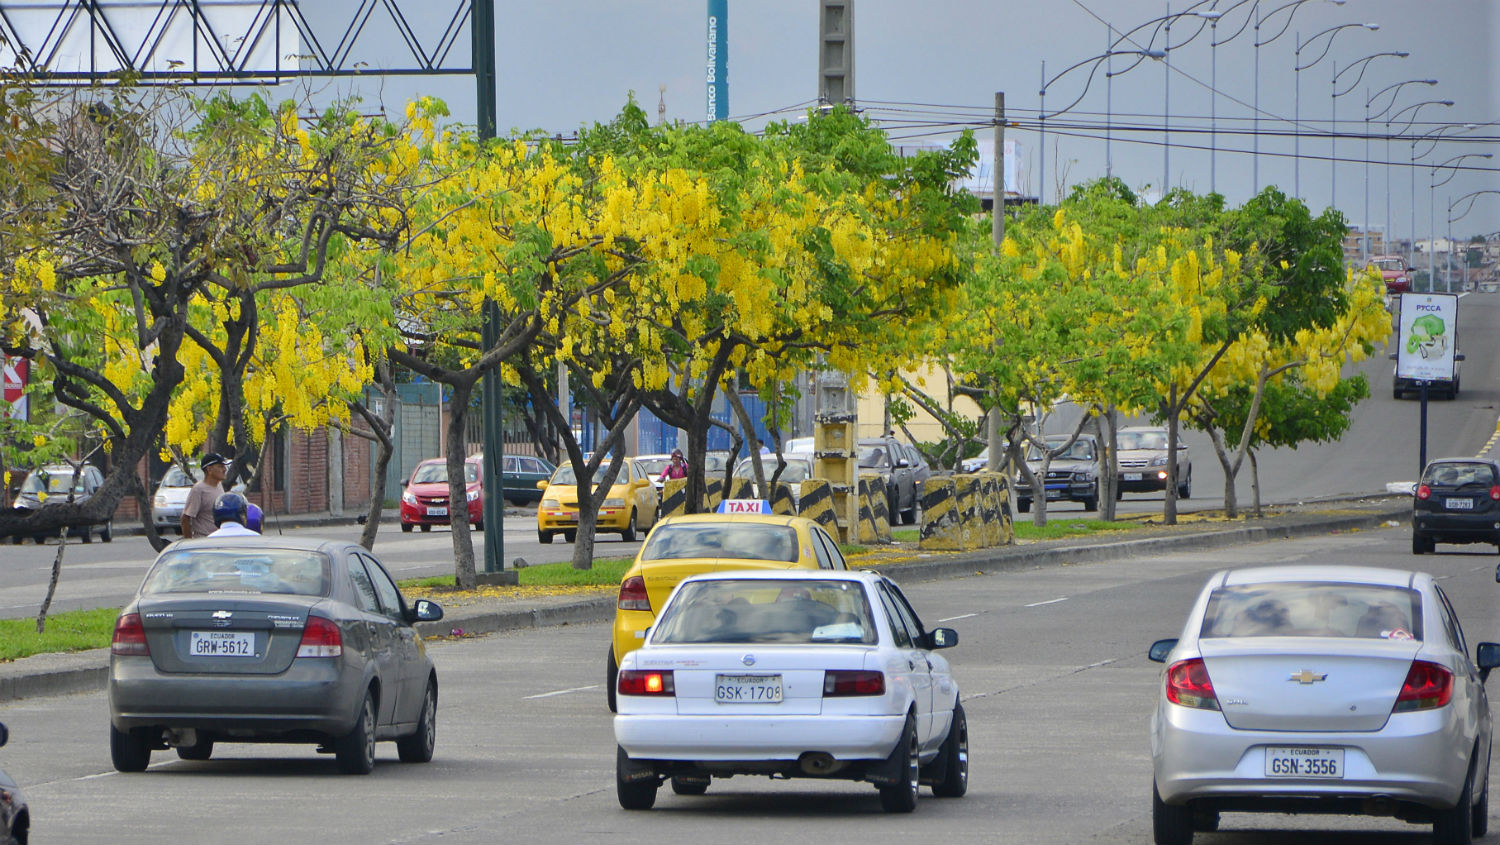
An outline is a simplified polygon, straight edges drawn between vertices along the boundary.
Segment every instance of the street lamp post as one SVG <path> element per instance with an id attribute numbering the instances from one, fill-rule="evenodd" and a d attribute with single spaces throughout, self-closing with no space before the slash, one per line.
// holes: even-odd
<path id="1" fill-rule="evenodd" d="M 1471 211 L 1474 203 L 1471 198 L 1486 194 L 1500 194 L 1500 190 L 1486 189 L 1469 193 L 1454 200 L 1450 201 L 1448 208 L 1448 238 L 1450 245 L 1453 241 L 1452 234 L 1452 225 L 1456 220 L 1461 219 Z M 1468 259 L 1466 250 L 1462 261 L 1463 271 L 1463 284 L 1464 290 L 1468 290 Z M 1452 212 L 1455 206 L 1465 199 L 1471 199 L 1468 207 L 1461 214 L 1454 216 Z M 1490 236 L 1486 236 L 1487 242 Z"/>
<path id="2" fill-rule="evenodd" d="M 1429 105 L 1441 105 L 1445 107 L 1451 107 L 1454 102 L 1450 100 L 1428 100 L 1412 104 L 1396 112 L 1386 119 L 1387 163 L 1387 169 L 1388 175 L 1390 166 L 1389 147 L 1389 141 L 1392 135 L 1390 127 L 1400 116 L 1408 111 L 1412 112 L 1412 116 L 1398 134 L 1404 134 L 1414 123 L 1422 107 Z M 1408 248 L 1408 259 L 1407 266 L 1411 268 L 1414 255 L 1414 231 L 1415 225 L 1413 212 L 1411 230 L 1412 236 Z M 1412 201 L 1414 206 L 1414 185 L 1415 139 L 1412 143 Z M 1389 225 L 1391 215 L 1389 203 L 1391 191 L 1387 190 L 1387 217 Z"/>
<path id="3" fill-rule="evenodd" d="M 1254 97 L 1252 107 L 1253 115 L 1252 134 L 1254 147 L 1252 155 L 1253 193 L 1259 193 L 1258 167 L 1259 161 L 1258 147 L 1260 114 L 1259 103 L 1259 48 L 1272 42 L 1283 36 L 1289 28 L 1298 8 L 1311 0 L 1292 0 L 1261 17 L 1257 2 L 1256 13 L 1254 48 Z M 1280 13 L 1290 10 L 1282 27 L 1276 34 L 1263 40 L 1260 36 L 1261 26 Z M 1336 5 L 1343 5 L 1346 0 L 1326 0 Z"/>
<path id="4" fill-rule="evenodd" d="M 1436 85 L 1438 80 L 1407 80 L 1387 86 L 1372 96 L 1367 96 L 1365 104 L 1365 153 L 1364 157 L 1365 177 L 1364 203 L 1367 225 L 1370 218 L 1369 207 L 1370 123 L 1372 119 L 1380 119 L 1394 106 L 1400 88 L 1410 84 Z M 1389 191 L 1390 174 L 1389 137 L 1385 139 L 1386 161 L 1386 184 L 1387 206 L 1383 242 L 1390 237 L 1390 214 Z M 1374 102 L 1388 91 L 1396 90 L 1390 102 L 1379 114 L 1371 115 L 1370 110 Z M 1367 231 L 1361 256 L 1368 262 L 1369 256 L 1369 239 Z"/>
<path id="5" fill-rule="evenodd" d="M 1175 15 L 1171 14 L 1169 2 L 1165 18 L 1163 50 L 1164 86 L 1163 142 L 1164 173 L 1162 185 L 1163 197 L 1170 188 L 1170 161 L 1171 139 L 1170 116 L 1170 85 L 1171 71 L 1169 54 L 1172 48 L 1171 39 L 1171 25 L 1175 19 L 1187 16 L 1195 16 L 1207 21 L 1216 21 L 1222 13 L 1215 11 L 1197 11 L 1191 9 Z M 1177 47 L 1184 46 L 1202 31 L 1202 25 L 1197 32 Z"/>
<path id="6" fill-rule="evenodd" d="M 1043 203 L 1042 194 L 1045 189 L 1045 122 L 1048 116 L 1045 106 L 1045 99 L 1048 88 L 1068 73 L 1085 66 L 1090 66 L 1089 76 L 1078 96 L 1065 107 L 1051 113 L 1054 117 L 1070 110 L 1080 102 L 1086 94 L 1099 65 L 1106 60 L 1118 55 L 1131 55 L 1139 58 L 1130 67 L 1118 72 L 1107 72 L 1106 78 L 1127 72 L 1146 58 L 1161 59 L 1166 55 L 1164 51 L 1156 50 L 1112 50 L 1074 63 L 1048 80 L 1045 71 L 1045 60 L 1042 61 L 1042 83 L 1039 92 L 1041 103 L 1038 115 L 1041 152 L 1040 155 L 1039 178 L 1042 184 L 1038 192 L 1038 204 Z"/>
<path id="7" fill-rule="evenodd" d="M 1326 57 L 1338 32 L 1350 28 L 1362 27 L 1371 31 L 1379 30 L 1379 25 L 1374 23 L 1350 23 L 1330 27 L 1315 34 L 1304 42 L 1298 32 L 1294 61 L 1294 195 L 1300 199 L 1300 136 L 1302 132 L 1300 121 L 1300 72 L 1312 67 Z M 1304 64 L 1301 60 L 1302 50 L 1326 35 L 1328 39 L 1322 52 L 1314 59 Z"/>
<path id="8" fill-rule="evenodd" d="M 1336 141 L 1338 134 L 1336 111 L 1337 99 L 1351 92 L 1359 83 L 1372 60 L 1386 56 L 1405 58 L 1409 56 L 1409 52 L 1401 51 L 1376 53 L 1359 59 L 1340 70 L 1335 62 L 1332 80 L 1330 151 L 1330 168 L 1331 176 L 1329 206 L 1337 208 L 1336 195 L 1336 184 L 1337 164 Z M 1344 91 L 1338 91 L 1339 78 L 1355 68 L 1359 68 L 1359 73 Z M 1368 217 L 1362 225 L 1368 229 Z"/>
<path id="9" fill-rule="evenodd" d="M 1258 9 L 1259 0 L 1239 0 L 1210 22 L 1211 74 L 1210 90 L 1211 100 L 1211 143 L 1210 147 L 1211 157 L 1211 193 L 1217 193 L 1216 182 L 1216 140 L 1217 130 L 1216 113 L 1217 87 L 1217 46 L 1233 40 L 1247 28 L 1252 18 L 1248 13 L 1236 31 L 1223 40 L 1219 40 L 1217 34 L 1217 24 L 1221 19 L 1248 2 L 1257 4 L 1253 8 Z"/>
<path id="10" fill-rule="evenodd" d="M 1433 167 L 1430 173 L 1429 216 L 1429 290 L 1435 289 L 1435 238 L 1435 188 L 1448 184 L 1457 175 L 1459 163 L 1468 158 L 1493 158 L 1493 153 L 1467 153 L 1455 156 Z M 1445 281 L 1445 290 L 1451 289 L 1451 261 L 1452 243 L 1450 218 L 1448 230 L 1448 256 L 1449 272 Z M 1440 182 L 1431 181 L 1439 171 L 1446 168 L 1452 171 Z M 1450 200 L 1449 209 L 1450 215 L 1453 204 Z"/>

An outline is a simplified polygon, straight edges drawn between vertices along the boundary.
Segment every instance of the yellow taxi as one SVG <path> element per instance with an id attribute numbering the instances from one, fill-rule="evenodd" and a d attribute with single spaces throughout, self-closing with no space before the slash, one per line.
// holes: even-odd
<path id="1" fill-rule="evenodd" d="M 609 707 L 614 712 L 619 659 L 640 646 L 649 627 L 674 587 L 686 577 L 702 573 L 749 569 L 847 569 L 836 540 L 809 518 L 781 515 L 711 513 L 673 516 L 663 519 L 648 536 L 631 567 L 624 574 L 619 591 L 611 645 L 607 653 L 606 685 Z"/>
<path id="2" fill-rule="evenodd" d="M 635 541 L 638 531 L 647 531 L 655 524 L 659 510 L 659 496 L 649 476 L 634 459 L 625 458 L 613 484 L 604 498 L 598 512 L 596 533 L 618 532 L 626 542 Z M 577 479 L 570 462 L 564 462 L 553 474 L 550 480 L 536 482 L 542 494 L 537 513 L 539 542 L 549 545 L 555 535 L 561 533 L 567 543 L 575 542 L 579 518 Z M 605 461 L 594 474 L 593 484 L 600 484 L 610 464 Z"/>

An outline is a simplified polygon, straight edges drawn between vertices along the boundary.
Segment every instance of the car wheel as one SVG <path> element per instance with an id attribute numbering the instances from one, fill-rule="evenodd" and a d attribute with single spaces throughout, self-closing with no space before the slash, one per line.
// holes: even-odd
<path id="1" fill-rule="evenodd" d="M 123 733 L 110 724 L 110 748 L 113 765 L 120 772 L 140 772 L 145 770 L 149 764 L 151 753 L 151 748 L 144 731 L 135 728 Z"/>
<path id="2" fill-rule="evenodd" d="M 1024 498 L 1017 498 L 1017 510 L 1021 513 L 1028 513 L 1031 507 L 1031 503 L 1030 499 Z"/>
<path id="3" fill-rule="evenodd" d="M 1178 496 L 1179 500 L 1187 500 L 1191 498 L 1192 484 L 1191 475 L 1189 474 L 1185 481 L 1179 485 Z"/>
<path id="4" fill-rule="evenodd" d="M 482 521 L 470 523 L 472 527 L 475 532 L 484 532 L 484 525 Z"/>
<path id="5" fill-rule="evenodd" d="M 419 529 L 424 533 L 430 532 L 432 526 L 428 524 L 422 524 Z"/>
<path id="6" fill-rule="evenodd" d="M 538 535 L 539 542 L 543 544 L 551 544 L 553 540 L 553 533 L 539 530 Z"/>
<path id="7" fill-rule="evenodd" d="M 84 526 L 82 533 L 82 542 L 86 544 L 91 544 L 93 541 L 93 535 L 94 531 L 93 526 Z"/>
<path id="8" fill-rule="evenodd" d="M 1191 845 L 1194 833 L 1192 812 L 1188 807 L 1167 805 L 1161 800 L 1153 780 L 1153 834 L 1155 845 Z"/>
<path id="9" fill-rule="evenodd" d="M 916 807 L 920 773 L 919 747 L 914 717 L 909 714 L 899 740 L 892 752 L 892 758 L 904 757 L 904 765 L 901 770 L 901 779 L 896 783 L 879 787 L 882 808 L 887 812 L 896 813 L 911 813 Z"/>
<path id="10" fill-rule="evenodd" d="M 105 523 L 101 533 L 101 540 L 106 543 L 112 542 L 113 536 L 113 527 L 112 520 Z"/>
<path id="11" fill-rule="evenodd" d="M 1393 388 L 1392 393 L 1394 399 L 1398 400 L 1402 398 L 1402 391 L 1398 388 Z"/>
<path id="12" fill-rule="evenodd" d="M 1484 837 L 1488 830 L 1488 788 L 1486 783 L 1484 790 L 1479 800 L 1473 807 L 1471 825 L 1472 838 L 1478 839 Z"/>
<path id="13" fill-rule="evenodd" d="M 1419 555 L 1427 553 L 1431 550 L 1427 539 L 1420 532 L 1414 531 L 1412 538 L 1412 554 Z"/>
<path id="14" fill-rule="evenodd" d="M 606 673 L 606 693 L 608 710 L 612 713 L 617 713 L 617 692 L 618 666 L 613 651 L 612 644 L 607 650 Z"/>
<path id="15" fill-rule="evenodd" d="M 637 516 L 636 512 L 633 508 L 630 513 L 625 527 L 621 532 L 621 537 L 624 542 L 633 542 L 637 539 L 636 530 L 636 524 Z"/>
<path id="16" fill-rule="evenodd" d="M 571 544 L 576 542 L 577 533 L 576 530 L 565 530 L 563 534 L 564 541 Z"/>
<path id="17" fill-rule="evenodd" d="M 710 776 L 693 777 L 677 776 L 670 779 L 672 790 L 676 795 L 696 796 L 705 794 L 711 782 Z"/>
<path id="18" fill-rule="evenodd" d="M 411 735 L 397 739 L 398 756 L 402 763 L 426 763 L 431 761 L 435 747 L 437 692 L 435 680 L 429 680 L 416 730 Z"/>
<path id="19" fill-rule="evenodd" d="M 1123 501 L 1124 492 L 1123 487 L 1117 485 L 1115 491 L 1115 501 Z"/>
<path id="20" fill-rule="evenodd" d="M 622 747 L 617 746 L 617 798 L 622 808 L 629 810 L 646 810 L 651 808 L 654 804 L 659 786 L 659 781 L 653 773 L 646 777 L 640 777 L 641 771 L 631 764 L 628 756 Z"/>
<path id="21" fill-rule="evenodd" d="M 940 797 L 962 797 L 967 791 L 969 768 L 969 752 L 966 717 L 962 704 L 955 702 L 950 728 L 939 754 L 939 759 L 943 761 L 942 771 L 936 773 L 940 777 L 932 786 L 933 794 Z"/>
<path id="22" fill-rule="evenodd" d="M 1452 809 L 1434 812 L 1433 838 L 1436 845 L 1470 845 L 1474 837 L 1473 824 L 1473 773 L 1472 766 L 1458 801 Z"/>
<path id="23" fill-rule="evenodd" d="M 401 522 L 401 531 L 405 533 L 409 533 L 413 530 L 413 526 L 411 523 Z"/>
<path id="24" fill-rule="evenodd" d="M 1083 499 L 1082 504 L 1086 512 L 1097 512 L 1099 505 L 1099 499 L 1098 488 L 1096 484 L 1095 490 L 1093 495 Z"/>
<path id="25" fill-rule="evenodd" d="M 181 745 L 175 749 L 178 756 L 181 760 L 198 761 L 205 761 L 211 758 L 215 742 L 211 739 L 201 739 L 191 745 Z"/>
<path id="26" fill-rule="evenodd" d="M 1221 820 L 1220 813 L 1216 811 L 1202 811 L 1193 813 L 1193 829 L 1198 832 L 1216 832 L 1219 828 Z"/>
<path id="27" fill-rule="evenodd" d="M 376 712 L 373 695 L 367 691 L 354 726 L 348 733 L 334 740 L 333 745 L 339 770 L 346 774 L 367 774 L 372 771 L 375 759 L 376 736 L 375 732 Z"/>

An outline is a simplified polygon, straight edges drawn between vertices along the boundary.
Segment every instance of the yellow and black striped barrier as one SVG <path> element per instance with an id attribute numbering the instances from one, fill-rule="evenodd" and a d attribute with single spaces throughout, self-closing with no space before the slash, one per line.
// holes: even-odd
<path id="1" fill-rule="evenodd" d="M 760 497 L 755 495 L 754 485 L 752 480 L 747 478 L 735 478 L 728 498 L 733 499 L 755 499 Z"/>
<path id="2" fill-rule="evenodd" d="M 856 528 L 849 532 L 851 541 L 860 544 L 870 544 L 876 542 L 878 537 L 875 520 L 872 500 L 874 495 L 869 475 L 861 475 L 857 481 L 858 516 Z M 878 497 L 884 498 L 882 490 Z"/>
<path id="3" fill-rule="evenodd" d="M 711 477 L 705 479 L 705 494 L 706 504 L 702 512 L 712 512 L 716 510 L 723 498 L 724 484 L 722 477 Z"/>
<path id="4" fill-rule="evenodd" d="M 1002 473 L 997 473 L 998 485 L 998 508 L 1000 519 L 1000 545 L 1010 545 L 1015 543 L 1015 533 L 1011 510 L 1012 496 L 1010 481 L 1008 477 Z"/>
<path id="5" fill-rule="evenodd" d="M 672 478 L 663 480 L 663 485 L 660 509 L 663 517 L 678 515 L 686 513 L 686 490 L 687 480 L 683 478 Z"/>
<path id="6" fill-rule="evenodd" d="M 772 495 L 770 500 L 772 513 L 783 515 L 797 515 L 796 501 L 793 495 L 791 483 L 783 481 L 777 481 L 772 488 Z"/>
<path id="7" fill-rule="evenodd" d="M 981 485 L 979 479 L 973 475 L 963 475 L 956 478 L 956 501 L 960 516 L 962 549 L 969 550 L 980 548 L 983 544 L 983 530 L 980 522 L 981 516 L 978 506 Z"/>
<path id="8" fill-rule="evenodd" d="M 1000 506 L 999 501 L 999 474 L 986 472 L 978 474 L 980 493 L 978 497 L 978 508 L 980 516 L 980 531 L 983 547 L 991 547 L 1001 544 Z"/>
<path id="9" fill-rule="evenodd" d="M 831 484 L 825 479 L 807 479 L 802 481 L 797 510 L 799 515 L 811 519 L 836 538 L 838 534 L 838 520 L 834 507 Z"/>
<path id="10" fill-rule="evenodd" d="M 934 477 L 925 481 L 921 507 L 922 519 L 920 531 L 919 548 L 923 550 L 940 551 L 962 551 L 962 528 L 960 514 L 957 507 L 956 483 L 952 477 Z"/>
<path id="11" fill-rule="evenodd" d="M 869 493 L 869 499 L 873 525 L 877 542 L 888 542 L 892 540 L 891 528 L 894 515 L 889 511 L 889 500 L 886 494 L 886 489 L 883 479 L 877 474 L 868 474 L 862 479 L 867 482 Z"/>

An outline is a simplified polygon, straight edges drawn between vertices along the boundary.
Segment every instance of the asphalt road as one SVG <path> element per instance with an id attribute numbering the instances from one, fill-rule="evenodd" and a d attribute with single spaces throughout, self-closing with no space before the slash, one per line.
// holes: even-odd
<path id="1" fill-rule="evenodd" d="M 1144 658 L 1150 641 L 1176 635 L 1193 597 L 1212 572 L 1227 566 L 1316 561 L 1427 569 L 1442 577 L 1471 643 L 1500 639 L 1494 552 L 1486 547 L 1441 547 L 1438 556 L 1411 557 L 1407 528 L 1393 528 L 1108 563 L 1069 565 L 911 585 L 908 591 L 926 623 L 956 627 L 962 643 L 950 652 L 970 720 L 973 767 L 969 796 L 955 801 L 924 796 L 912 816 L 886 816 L 869 785 L 739 778 L 716 782 L 705 797 L 685 798 L 664 790 L 653 812 L 619 810 L 614 793 L 612 729 L 599 684 L 608 628 L 601 624 L 535 630 L 432 645 L 442 687 L 437 755 L 429 765 L 400 765 L 392 744 L 381 744 L 375 773 L 367 777 L 338 776 L 332 759 L 300 746 L 220 745 L 209 763 L 188 763 L 162 752 L 144 775 L 118 775 L 108 763 L 106 699 L 99 692 L 13 702 L 2 715 L 13 733 L 0 761 L 23 785 L 32 804 L 36 842 L 105 843 L 208 842 L 453 843 L 606 841 L 664 843 L 735 841 L 861 843 L 897 840 L 1014 843 L 1149 843 L 1150 762 L 1145 728 L 1161 667 Z M 1429 829 L 1384 818 L 1225 815 L 1223 833 L 1199 835 L 1206 845 L 1427 843 Z"/>

